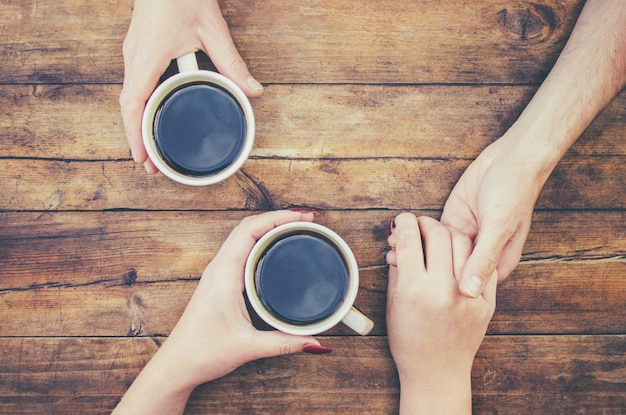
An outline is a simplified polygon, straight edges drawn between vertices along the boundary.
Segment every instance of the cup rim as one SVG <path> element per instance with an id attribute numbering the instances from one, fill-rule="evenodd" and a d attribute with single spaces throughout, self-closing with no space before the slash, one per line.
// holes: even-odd
<path id="1" fill-rule="evenodd" d="M 270 230 L 257 241 L 251 251 L 246 262 L 244 272 L 244 284 L 247 297 L 253 309 L 262 320 L 274 328 L 288 334 L 299 335 L 314 335 L 328 330 L 338 324 L 348 313 L 353 306 L 359 287 L 359 271 L 355 256 L 346 242 L 334 231 L 322 225 L 312 222 L 299 221 L 284 224 Z M 255 285 L 255 266 L 264 250 L 277 239 L 297 231 L 306 231 L 321 235 L 331 241 L 339 250 L 346 263 L 349 280 L 348 289 L 342 304 L 333 314 L 321 321 L 304 325 L 298 325 L 283 321 L 273 316 L 262 304 L 256 292 Z"/>
<path id="2" fill-rule="evenodd" d="M 167 79 L 157 87 L 151 95 L 147 103 L 142 116 L 142 140 L 148 156 L 160 172 L 170 179 L 183 184 L 195 186 L 203 186 L 218 183 L 228 178 L 238 171 L 248 159 L 253 147 L 255 136 L 255 120 L 252 107 L 245 93 L 231 80 L 216 72 L 201 69 L 190 71 L 180 72 Z M 177 171 L 165 162 L 157 150 L 153 132 L 154 117 L 162 100 L 179 87 L 195 82 L 206 82 L 220 87 L 228 92 L 237 101 L 243 112 L 246 124 L 246 133 L 243 146 L 237 158 L 225 168 L 213 174 L 202 176 L 191 176 Z"/>

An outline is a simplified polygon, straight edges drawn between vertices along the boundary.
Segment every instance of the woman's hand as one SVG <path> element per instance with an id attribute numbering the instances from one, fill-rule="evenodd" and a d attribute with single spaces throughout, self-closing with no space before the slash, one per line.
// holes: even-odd
<path id="1" fill-rule="evenodd" d="M 487 147 L 467 169 L 454 187 L 444 207 L 441 222 L 452 230 L 459 232 L 468 237 L 473 243 L 471 254 L 462 268 L 456 275 L 462 293 L 473 298 L 479 296 L 488 280 L 495 274 L 498 281 L 504 280 L 519 263 L 524 245 L 530 229 L 534 207 L 540 192 L 553 167 L 553 163 L 543 162 L 541 156 L 533 153 L 540 147 L 525 148 L 514 138 L 512 129 L 508 134 Z"/>
<path id="2" fill-rule="evenodd" d="M 263 86 L 251 76 L 245 63 L 239 54 L 233 41 L 228 27 L 223 17 L 217 0 L 135 0 L 132 18 L 123 46 L 123 52 L 125 68 L 123 85 L 120 97 L 121 112 L 127 138 L 134 160 L 139 163 L 143 163 L 148 173 L 154 173 L 158 170 L 148 158 L 142 139 L 141 130 L 141 121 L 145 106 L 160 78 L 172 60 L 199 50 L 204 51 L 211 59 L 218 71 L 236 83 L 248 97 L 257 97 L 263 93 Z"/>
<path id="3" fill-rule="evenodd" d="M 257 239 L 276 226 L 293 221 L 313 221 L 313 214 L 289 211 L 275 211 L 244 219 L 231 233 L 217 254 L 204 271 L 199 283 L 182 316 L 168 338 L 133 384 L 114 413 L 170 414 L 182 413 L 189 396 L 196 386 L 225 375 L 244 363 L 261 358 L 306 351 L 314 353 L 330 352 L 311 336 L 295 336 L 276 331 L 259 331 L 252 324 L 244 301 L 244 269 L 247 258 Z"/>
<path id="4" fill-rule="evenodd" d="M 392 250 L 388 254 L 387 259 L 390 265 L 387 298 L 387 328 L 390 348 L 397 367 L 401 385 L 401 414 L 426 413 L 430 414 L 445 413 L 471 413 L 471 370 L 474 357 L 482 341 L 495 308 L 496 281 L 493 277 L 478 298 L 470 298 L 461 294 L 455 276 L 455 268 L 461 266 L 471 251 L 471 240 L 460 233 L 451 234 L 448 228 L 433 219 L 426 217 L 415 218 L 413 214 L 403 213 L 397 217 L 389 241 Z"/>

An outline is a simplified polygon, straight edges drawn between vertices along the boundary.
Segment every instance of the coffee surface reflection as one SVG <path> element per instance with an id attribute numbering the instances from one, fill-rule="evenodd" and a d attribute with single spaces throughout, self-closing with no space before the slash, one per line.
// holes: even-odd
<path id="1" fill-rule="evenodd" d="M 259 261 L 255 275 L 256 288 L 260 300 L 267 309 L 279 319 L 295 324 L 308 324 L 323 320 L 333 314 L 342 304 L 348 288 L 349 280 L 348 272 L 342 256 L 331 242 L 317 235 L 303 233 L 291 235 L 282 238 L 269 247 Z"/>
<path id="2" fill-rule="evenodd" d="M 167 96 L 157 110 L 154 121 L 154 140 L 159 153 L 166 163 L 179 172 L 191 176 L 204 176 L 216 173 L 232 164 L 242 151 L 246 135 L 246 121 L 242 110 L 237 101 L 227 92 L 219 87 L 200 82 L 178 88 Z"/>

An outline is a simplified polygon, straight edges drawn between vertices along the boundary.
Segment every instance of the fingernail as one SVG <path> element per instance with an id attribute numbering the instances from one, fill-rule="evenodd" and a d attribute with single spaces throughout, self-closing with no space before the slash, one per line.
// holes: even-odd
<path id="1" fill-rule="evenodd" d="M 319 215 L 319 211 L 318 211 L 314 209 L 296 208 L 290 208 L 290 211 L 300 213 L 305 213 L 303 214 L 310 213 L 311 213 L 316 216 L 317 215 Z"/>
<path id="2" fill-rule="evenodd" d="M 247 78 L 247 85 L 252 89 L 256 91 L 260 91 L 263 90 L 263 87 L 257 80 L 250 76 L 250 77 Z"/>
<path id="3" fill-rule="evenodd" d="M 310 354 L 327 354 L 331 352 L 333 350 L 330 348 L 325 346 L 307 343 L 303 346 L 302 351 L 302 352 Z"/>
<path id="4" fill-rule="evenodd" d="M 390 222 L 390 234 L 393 234 L 396 226 L 395 224 L 395 220 L 392 218 Z"/>
<path id="5" fill-rule="evenodd" d="M 482 290 L 482 280 L 477 276 L 473 275 L 467 279 L 464 285 L 464 291 L 472 297 L 477 297 L 481 294 Z"/>

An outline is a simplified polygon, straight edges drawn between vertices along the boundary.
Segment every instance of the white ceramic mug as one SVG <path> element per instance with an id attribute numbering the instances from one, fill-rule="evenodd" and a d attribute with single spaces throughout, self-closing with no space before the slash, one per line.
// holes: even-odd
<path id="1" fill-rule="evenodd" d="M 367 335 L 375 324 L 367 317 L 353 306 L 359 287 L 359 275 L 358 266 L 353 253 L 347 244 L 340 236 L 330 229 L 319 224 L 308 222 L 293 222 L 278 226 L 261 237 L 254 246 L 245 265 L 245 285 L 246 295 L 253 309 L 263 321 L 276 329 L 289 334 L 300 335 L 314 335 L 328 330 L 341 322 L 361 335 Z M 331 243 L 342 257 L 348 276 L 347 288 L 342 301 L 338 308 L 329 316 L 320 321 L 304 324 L 294 324 L 278 317 L 267 309 L 259 296 L 256 285 L 256 273 L 259 262 L 268 249 L 277 242 L 289 236 L 297 234 L 310 234 L 321 238 Z"/>
<path id="2" fill-rule="evenodd" d="M 160 172 L 171 179 L 184 184 L 198 186 L 214 184 L 224 180 L 239 170 L 248 158 L 253 146 L 255 135 L 255 121 L 253 111 L 249 101 L 244 92 L 231 80 L 216 72 L 205 70 L 199 70 L 195 53 L 191 53 L 177 59 L 179 73 L 172 76 L 159 85 L 152 94 L 145 108 L 142 121 L 142 133 L 144 145 L 150 159 Z M 172 93 L 185 87 L 193 84 L 205 84 L 219 88 L 227 92 L 237 103 L 243 114 L 245 122 L 245 135 L 241 149 L 234 161 L 221 170 L 205 175 L 190 175 L 178 170 L 167 162 L 158 149 L 155 141 L 154 130 L 155 118 L 160 107 Z"/>

